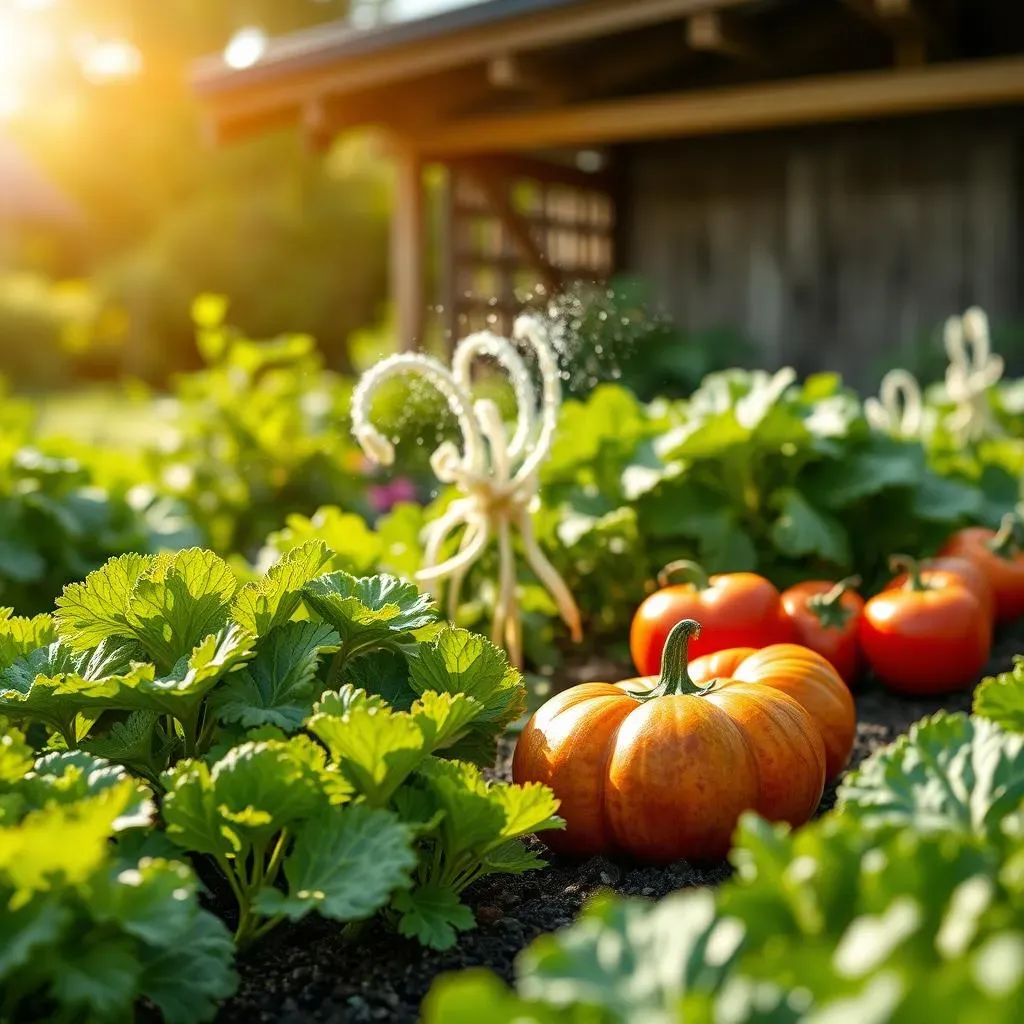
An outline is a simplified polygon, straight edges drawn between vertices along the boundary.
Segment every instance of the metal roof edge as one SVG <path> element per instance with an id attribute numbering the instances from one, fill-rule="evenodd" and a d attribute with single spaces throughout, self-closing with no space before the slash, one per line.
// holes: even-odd
<path id="1" fill-rule="evenodd" d="M 347 20 L 340 20 L 286 34 L 271 41 L 266 54 L 257 64 L 245 69 L 234 69 L 227 66 L 220 54 L 200 58 L 191 67 L 188 80 L 194 91 L 201 95 L 210 95 L 268 81 L 296 72 L 311 70 L 350 57 L 366 56 L 454 33 L 512 20 L 544 11 L 584 4 L 589 0 L 485 0 L 421 18 L 365 29 L 353 28 Z"/>

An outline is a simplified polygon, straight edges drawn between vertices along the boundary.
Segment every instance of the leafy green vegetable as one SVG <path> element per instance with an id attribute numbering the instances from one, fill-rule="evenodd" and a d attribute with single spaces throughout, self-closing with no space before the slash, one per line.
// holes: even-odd
<path id="1" fill-rule="evenodd" d="M 338 634 L 325 623 L 289 622 L 272 629 L 260 645 L 254 658 L 243 670 L 234 674 L 214 699 L 214 710 L 225 722 L 237 722 L 247 729 L 272 724 L 289 732 L 296 731 L 311 712 L 317 689 L 316 678 L 321 656 L 337 650 Z"/>
<path id="2" fill-rule="evenodd" d="M 323 568 L 331 560 L 331 553 L 323 542 L 314 540 L 291 550 L 278 561 L 271 565 L 264 576 L 243 586 L 234 598 L 231 609 L 232 618 L 253 635 L 260 637 L 290 621 L 302 602 L 303 587 L 318 576 Z"/>
<path id="3" fill-rule="evenodd" d="M 110 837 L 127 828 L 140 830 L 153 816 L 147 792 L 120 769 L 83 754 L 51 754 L 20 779 L 0 783 L 0 800 L 7 813 L 0 817 L 0 1016 L 7 1019 L 132 1021 L 136 1002 L 145 998 L 156 1005 L 170 1024 L 188 1024 L 212 1019 L 218 1002 L 234 992 L 233 948 L 225 926 L 198 905 L 198 882 L 190 869 L 180 862 L 157 858 L 126 859 Z M 19 812 L 12 814 L 12 796 L 18 797 Z"/>
<path id="4" fill-rule="evenodd" d="M 386 904 L 393 892 L 408 887 L 417 856 L 409 846 L 410 833 L 392 813 L 363 806 L 330 809 L 318 818 L 305 821 L 296 833 L 294 850 L 285 862 L 284 873 L 288 883 L 287 894 L 265 886 L 256 897 L 255 909 L 268 917 L 284 916 L 296 921 L 313 909 L 334 920 L 351 921 L 367 918 Z"/>
<path id="5" fill-rule="evenodd" d="M 436 615 L 432 601 L 428 595 L 420 593 L 414 583 L 387 575 L 360 578 L 338 571 L 311 581 L 303 589 L 304 600 L 319 616 L 337 631 L 341 639 L 343 656 L 347 658 L 364 649 L 409 642 L 414 631 L 435 621 Z"/>
<path id="6" fill-rule="evenodd" d="M 1024 735 L 1007 733 L 988 720 L 941 712 L 911 727 L 909 734 L 875 753 L 844 779 L 838 793 L 840 812 L 873 828 L 879 825 L 912 825 L 919 832 L 962 832 L 986 837 L 992 843 L 998 842 L 1005 819 L 1024 808 Z"/>
<path id="7" fill-rule="evenodd" d="M 993 722 L 1007 730 L 1018 733 L 1024 733 L 1024 656 L 1015 657 L 1013 669 L 1009 672 L 984 679 L 975 691 L 973 709 L 973 714 Z"/>

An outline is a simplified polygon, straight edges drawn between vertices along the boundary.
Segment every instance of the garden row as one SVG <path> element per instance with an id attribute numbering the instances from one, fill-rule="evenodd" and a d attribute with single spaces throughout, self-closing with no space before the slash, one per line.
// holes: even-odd
<path id="1" fill-rule="evenodd" d="M 926 442 L 873 428 L 858 397 L 831 374 L 794 384 L 792 375 L 730 370 L 710 376 L 688 400 L 641 403 L 627 389 L 608 383 L 564 404 L 554 450 L 541 470 L 542 502 L 535 520 L 536 535 L 583 606 L 588 652 L 622 651 L 628 621 L 654 573 L 669 560 L 695 558 L 710 572 L 755 570 L 782 586 L 808 578 L 839 578 L 857 571 L 870 591 L 881 582 L 890 553 L 927 554 L 954 527 L 974 522 L 992 526 L 1019 500 L 1024 460 L 1024 435 L 1017 382 L 990 389 L 994 433 L 965 447 L 946 426 L 950 403 L 940 390 L 929 400 Z M 360 574 L 383 570 L 408 575 L 421 563 L 420 529 L 443 513 L 454 492 L 431 489 L 426 457 L 436 438 L 456 436 L 450 415 L 436 395 L 393 382 L 375 403 L 374 419 L 398 444 L 398 480 L 376 480 L 352 438 L 348 418 L 351 383 L 324 371 L 310 339 L 298 336 L 256 343 L 223 324 L 224 304 L 208 299 L 196 304 L 198 342 L 207 367 L 180 379 L 162 440 L 118 452 L 33 436 L 28 409 L 6 402 L 0 468 L 0 601 L 26 614 L 49 610 L 60 589 L 118 553 L 202 545 L 217 551 L 243 574 L 249 561 L 264 569 L 279 553 L 310 538 L 322 539 L 337 553 L 333 567 Z M 520 581 L 531 665 L 551 667 L 563 658 L 565 643 L 547 594 L 527 575 Z M 458 624 L 473 627 L 487 619 L 487 592 L 470 579 Z M 479 385 L 509 411 L 511 393 L 493 377 Z"/>
<path id="2" fill-rule="evenodd" d="M 233 958 L 282 924 L 318 913 L 359 944 L 358 923 L 376 915 L 381 926 L 434 949 L 449 950 L 476 921 L 462 894 L 485 875 L 522 873 L 543 866 L 537 845 L 522 837 L 565 828 L 554 794 L 545 785 L 486 782 L 501 733 L 523 713 L 525 688 L 500 651 L 475 634 L 440 622 L 430 600 L 396 577 L 325 572 L 333 552 L 315 540 L 293 549 L 260 578 L 239 586 L 227 562 L 195 548 L 168 556 L 120 556 L 64 591 L 54 615 L 0 620 L 0 986 L 4 1020 L 130 1020 L 138 1000 L 157 1006 L 166 1022 L 207 1020 L 235 987 Z M 1024 980 L 1024 848 L 1023 665 L 979 690 L 976 719 L 942 713 L 864 764 L 841 785 L 839 811 L 791 836 L 759 819 L 745 818 L 733 856 L 740 876 L 719 894 L 673 898 L 662 911 L 603 903 L 566 935 L 542 941 L 522 959 L 519 997 L 480 977 L 442 982 L 427 1004 L 428 1018 L 447 1021 L 472 1012 L 526 1020 L 579 1004 L 580 1019 L 623 1019 L 632 998 L 673 1017 L 677 1006 L 733 1007 L 734 1020 L 797 1019 L 840 998 L 889 999 L 878 1020 L 918 1011 L 927 973 L 948 960 L 958 967 L 947 996 L 1006 1020 Z M 892 940 L 884 955 L 848 976 L 838 951 L 858 941 L 875 949 L 878 934 Z M 783 971 L 810 934 L 818 951 L 804 982 Z M 211 888 L 217 916 L 200 903 L 196 871 Z M 660 958 L 643 951 L 648 941 L 675 951 Z M 967 928 L 948 949 L 938 940 Z M 617 948 L 615 972 L 602 959 Z M 649 976 L 635 966 L 652 956 Z M 698 860 L 719 852 L 693 849 Z"/>

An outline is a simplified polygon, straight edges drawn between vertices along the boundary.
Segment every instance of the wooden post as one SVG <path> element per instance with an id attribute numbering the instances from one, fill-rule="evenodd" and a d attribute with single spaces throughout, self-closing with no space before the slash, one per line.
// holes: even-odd
<path id="1" fill-rule="evenodd" d="M 392 148 L 396 169 L 394 204 L 391 235 L 391 289 L 396 311 L 397 345 L 399 351 L 411 351 L 423 343 L 425 316 L 423 161 L 419 152 L 404 141 L 396 141 Z"/>

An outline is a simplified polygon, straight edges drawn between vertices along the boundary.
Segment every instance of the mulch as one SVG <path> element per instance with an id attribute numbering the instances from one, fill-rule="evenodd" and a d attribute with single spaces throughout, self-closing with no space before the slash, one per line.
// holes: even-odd
<path id="1" fill-rule="evenodd" d="M 548 855 L 549 868 L 522 876 L 486 878 L 475 884 L 464 897 L 476 914 L 478 928 L 462 935 L 457 946 L 446 952 L 429 951 L 373 923 L 360 934 L 358 942 L 343 941 L 338 924 L 314 918 L 277 930 L 239 962 L 240 989 L 218 1014 L 217 1024 L 283 1024 L 385 1021 L 406 1024 L 417 1021 L 419 1007 L 433 980 L 442 973 L 483 965 L 511 982 L 515 957 L 533 938 L 571 923 L 586 900 L 600 890 L 655 899 L 683 887 L 716 885 L 729 876 L 729 865 L 694 866 L 683 860 L 666 868 L 650 868 L 600 857 L 579 864 Z M 869 682 L 857 693 L 858 727 L 851 768 L 905 731 L 917 720 L 942 708 L 954 711 L 970 709 L 971 691 L 933 699 L 902 699 Z M 1013 655 L 1024 651 L 1024 623 L 998 638 L 984 676 L 1010 669 Z M 502 743 L 493 777 L 509 779 L 512 740 Z M 834 784 L 824 794 L 819 813 L 835 803 Z"/>

